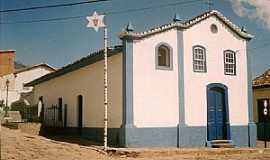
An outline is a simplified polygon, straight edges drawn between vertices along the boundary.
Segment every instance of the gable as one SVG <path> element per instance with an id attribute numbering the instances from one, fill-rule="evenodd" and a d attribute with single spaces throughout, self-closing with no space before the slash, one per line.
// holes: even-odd
<path id="1" fill-rule="evenodd" d="M 135 32 L 125 31 L 120 33 L 119 35 L 120 39 L 128 38 L 129 39 L 139 39 L 162 32 L 169 30 L 173 28 L 176 28 L 181 30 L 188 29 L 193 26 L 194 26 L 207 19 L 210 17 L 214 16 L 218 18 L 221 21 L 236 34 L 240 37 L 247 40 L 251 40 L 253 37 L 254 36 L 248 33 L 244 30 L 239 28 L 238 26 L 234 24 L 228 19 L 219 12 L 215 10 L 213 10 L 204 13 L 189 20 L 183 22 L 177 21 L 167 24 L 156 27 L 147 31 L 141 32 Z"/>
<path id="2" fill-rule="evenodd" d="M 200 39 L 205 43 L 211 44 L 213 39 L 217 39 L 221 41 L 220 42 L 225 43 L 227 42 L 236 43 L 244 41 L 246 41 L 246 39 L 244 39 L 227 25 L 224 21 L 220 20 L 220 18 L 214 15 L 212 15 L 206 19 L 197 23 L 197 24 L 192 26 L 189 28 L 183 31 L 187 33 L 183 33 L 188 36 L 189 36 L 191 42 L 192 41 L 196 41 L 196 39 Z M 227 46 L 227 44 L 225 44 L 222 46 Z"/>

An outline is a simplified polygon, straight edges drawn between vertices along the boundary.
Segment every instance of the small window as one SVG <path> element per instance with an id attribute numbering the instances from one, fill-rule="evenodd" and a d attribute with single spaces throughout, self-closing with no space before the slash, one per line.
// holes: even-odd
<path id="1" fill-rule="evenodd" d="M 156 63 L 156 65 L 158 69 L 171 69 L 172 67 L 172 56 L 171 49 L 166 45 L 160 45 L 157 49 L 156 60 L 157 65 Z"/>
<path id="2" fill-rule="evenodd" d="M 224 71 L 225 75 L 236 75 L 236 57 L 235 52 L 228 50 L 224 52 Z"/>
<path id="3" fill-rule="evenodd" d="M 204 47 L 200 46 L 197 46 L 193 47 L 193 68 L 194 72 L 205 72 L 207 71 L 206 64 L 206 52 Z"/>
<path id="4" fill-rule="evenodd" d="M 216 25 L 214 24 L 212 24 L 210 28 L 211 32 L 215 34 L 216 33 L 218 32 L 218 29 Z"/>

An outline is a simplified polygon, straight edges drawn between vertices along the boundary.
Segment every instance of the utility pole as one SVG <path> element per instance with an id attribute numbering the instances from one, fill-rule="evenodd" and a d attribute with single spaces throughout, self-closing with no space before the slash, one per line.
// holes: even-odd
<path id="1" fill-rule="evenodd" d="M 93 28 L 98 32 L 99 28 L 104 28 L 104 150 L 107 151 L 108 147 L 108 134 L 107 130 L 108 126 L 108 59 L 108 38 L 107 27 L 104 23 L 104 19 L 105 15 L 98 15 L 97 12 L 93 12 L 95 13 L 91 16 L 88 16 L 87 19 L 89 22 L 87 26 Z"/>
<path id="2" fill-rule="evenodd" d="M 107 135 L 108 131 L 107 133 L 108 123 L 108 110 L 107 112 L 108 108 L 108 59 L 107 61 L 108 55 L 107 56 L 108 49 L 108 45 L 107 47 L 108 42 L 107 27 L 105 27 L 104 30 L 104 149 L 107 150 Z"/>

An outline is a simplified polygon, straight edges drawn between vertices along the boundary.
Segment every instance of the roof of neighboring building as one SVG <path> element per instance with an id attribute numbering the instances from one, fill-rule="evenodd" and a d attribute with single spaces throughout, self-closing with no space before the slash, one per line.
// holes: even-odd
<path id="1" fill-rule="evenodd" d="M 259 88 L 270 87 L 270 69 L 269 69 L 262 74 L 258 76 L 254 79 L 252 83 L 254 89 L 255 88 Z"/>
<path id="2" fill-rule="evenodd" d="M 9 49 L 5 50 L 0 50 L 0 54 L 3 53 L 15 53 L 15 50 Z"/>
<path id="3" fill-rule="evenodd" d="M 53 71 L 55 71 L 57 70 L 53 67 L 45 63 L 39 63 L 41 64 L 36 64 L 27 66 L 16 70 L 14 73 L 15 74 L 16 74 L 27 71 L 40 67 L 48 68 L 49 69 Z"/>
<path id="4" fill-rule="evenodd" d="M 20 63 L 22 62 L 15 61 L 14 63 L 15 67 L 15 70 L 21 69 L 27 67 L 27 65 Z"/>
<path id="5" fill-rule="evenodd" d="M 27 86 L 33 86 L 44 82 L 52 79 L 66 74 L 77 70 L 81 68 L 89 65 L 101 60 L 103 60 L 104 50 L 105 49 L 102 49 L 90 54 L 89 55 L 78 60 L 74 62 L 63 67 L 56 71 L 43 76 L 24 85 Z M 108 54 L 109 58 L 111 56 L 122 52 L 122 46 L 116 46 L 112 47 L 109 47 L 108 50 Z"/>
<path id="6" fill-rule="evenodd" d="M 234 24 L 228 19 L 219 12 L 220 11 L 215 10 L 211 10 L 211 11 L 206 12 L 189 20 L 182 22 L 183 21 L 178 21 L 163 25 L 156 27 L 147 31 L 141 32 L 131 32 L 125 31 L 120 33 L 118 37 L 123 38 L 140 39 L 157 33 L 158 33 L 166 31 L 173 28 L 187 29 L 200 22 L 210 17 L 211 16 L 215 16 L 220 20 L 226 25 L 239 36 L 245 39 L 249 40 L 253 38 L 254 36 L 246 32 L 245 29 L 240 29 L 238 26 Z"/>

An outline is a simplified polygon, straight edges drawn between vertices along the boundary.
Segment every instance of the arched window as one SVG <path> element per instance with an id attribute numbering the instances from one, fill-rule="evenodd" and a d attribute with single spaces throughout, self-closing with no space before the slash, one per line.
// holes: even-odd
<path id="1" fill-rule="evenodd" d="M 224 71 L 225 75 L 236 75 L 236 56 L 235 52 L 234 52 L 230 50 L 226 50 L 225 52 L 224 50 Z"/>
<path id="2" fill-rule="evenodd" d="M 204 47 L 200 46 L 194 46 L 193 49 L 193 71 L 196 72 L 205 72 L 207 71 L 206 62 L 206 51 Z"/>
<path id="3" fill-rule="evenodd" d="M 156 67 L 159 69 L 172 69 L 172 49 L 166 45 L 164 44 L 160 45 L 159 45 L 156 50 L 157 54 L 156 52 Z"/>

